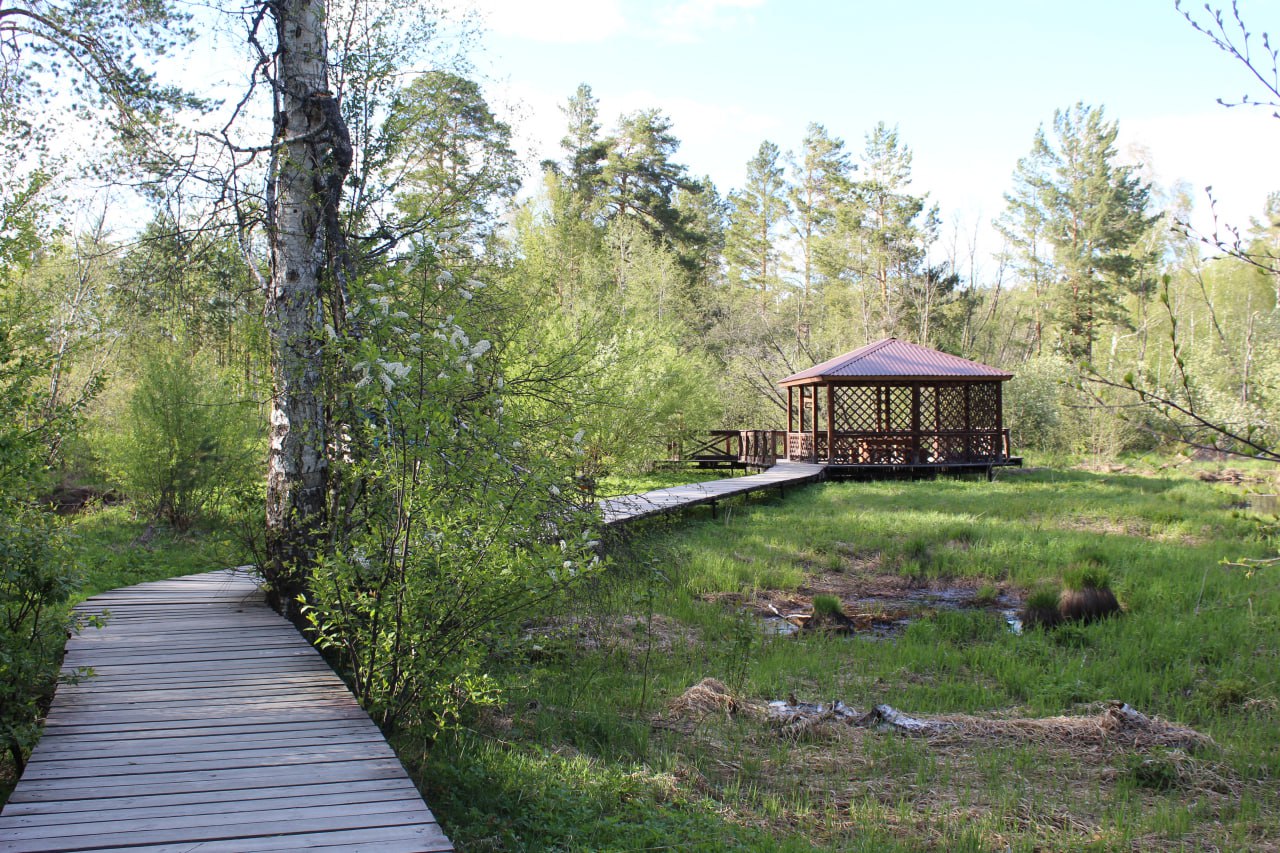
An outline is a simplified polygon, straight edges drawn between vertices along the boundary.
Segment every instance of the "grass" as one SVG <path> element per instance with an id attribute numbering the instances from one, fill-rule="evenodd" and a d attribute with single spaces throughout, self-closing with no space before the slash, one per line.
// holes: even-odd
<path id="1" fill-rule="evenodd" d="M 641 528 L 614 551 L 609 571 L 563 607 L 600 625 L 634 625 L 588 645 L 570 635 L 496 647 L 489 674 L 502 686 L 505 702 L 428 744 L 400 732 L 394 744 L 460 850 L 980 850 L 1261 849 L 1280 845 L 1280 819 L 1272 805 L 1280 794 L 1280 686 L 1280 567 L 1247 571 L 1221 566 L 1222 560 L 1275 554 L 1276 521 L 1239 508 L 1241 486 L 1207 483 L 1142 461 L 1119 471 L 1046 470 L 997 480 L 826 484 L 742 501 L 713 521 L 703 512 Z M 744 714 L 683 718 L 668 712 L 669 702 L 704 677 L 716 677 L 745 701 L 841 699 L 859 709 L 886 702 L 910 714 L 965 714 L 997 718 L 1092 713 L 1111 698 L 1213 736 L 1216 747 L 1192 750 L 989 739 L 928 740 L 835 726 L 794 741 Z M 1105 578 L 1127 608 L 1125 618 L 1013 635 L 986 605 L 927 611 L 890 639 L 774 636 L 744 607 L 761 592 L 815 601 L 833 584 L 910 589 L 964 587 L 980 605 L 1061 587 L 1083 569 Z M 144 545 L 146 524 L 115 507 L 73 520 L 73 545 L 86 576 L 82 594 L 249 561 L 227 526 L 217 523 L 182 534 L 157 529 Z M 688 480 L 681 474 L 615 484 L 618 492 L 640 491 Z"/>
<path id="2" fill-rule="evenodd" d="M 633 494 L 692 483 L 729 478 L 742 475 L 749 472 L 720 469 L 706 469 L 690 468 L 670 471 L 657 470 L 644 474 L 616 474 L 601 478 L 597 485 L 597 493 L 603 497 Z"/>
<path id="3" fill-rule="evenodd" d="M 517 651 L 493 665 L 507 702 L 430 747 L 404 749 L 442 824 L 463 850 L 725 849 L 958 850 L 1258 848 L 1280 844 L 1280 817 L 1268 805 L 1279 795 L 1280 585 L 1273 569 L 1246 574 L 1219 561 L 1275 553 L 1274 524 L 1237 508 L 1239 488 L 1181 476 L 1050 470 L 997 480 L 821 484 L 777 498 L 750 498 L 716 520 L 698 514 L 641 529 L 615 553 L 608 575 L 567 604 L 577 615 L 646 618 L 652 600 L 651 631 L 618 634 L 596 648 L 567 640 L 534 656 Z M 1212 736 L 1217 746 L 1188 752 L 1016 740 L 933 742 L 843 727 L 791 742 L 756 720 L 716 713 L 702 720 L 668 719 L 667 704 L 705 676 L 718 678 L 743 700 L 839 698 L 859 709 L 886 702 L 910 714 L 963 714 L 1002 718 L 1094 713 L 1112 698 Z M 763 590 L 813 600 L 831 583 L 971 588 L 978 603 L 1004 595 L 1019 600 L 1084 569 L 1109 583 L 1126 607 L 1125 618 L 1013 635 L 989 608 L 963 607 L 927 612 L 891 639 L 773 636 L 742 606 Z"/>
<path id="4" fill-rule="evenodd" d="M 71 519 L 68 541 L 73 557 L 81 570 L 83 579 L 75 601 L 119 587 L 245 564 L 251 560 L 244 542 L 238 536 L 233 526 L 219 516 L 210 516 L 185 531 L 176 531 L 163 524 L 153 524 L 134 516 L 127 505 L 116 505 L 77 515 Z"/>

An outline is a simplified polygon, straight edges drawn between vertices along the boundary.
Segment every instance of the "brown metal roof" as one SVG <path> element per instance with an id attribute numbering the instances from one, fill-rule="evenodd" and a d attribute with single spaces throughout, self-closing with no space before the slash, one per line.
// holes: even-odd
<path id="1" fill-rule="evenodd" d="M 1007 380 L 1012 378 L 1012 374 L 983 364 L 894 338 L 886 338 L 834 358 L 783 379 L 779 384 L 783 386 L 819 383 L 828 380 L 853 379 L 908 379 Z"/>

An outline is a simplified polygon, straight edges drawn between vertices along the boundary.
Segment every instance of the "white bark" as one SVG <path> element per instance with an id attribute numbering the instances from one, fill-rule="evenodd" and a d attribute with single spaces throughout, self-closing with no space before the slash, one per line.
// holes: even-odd
<path id="1" fill-rule="evenodd" d="M 324 308 L 326 292 L 332 297 L 342 282 L 343 243 L 336 215 L 342 184 L 351 163 L 350 142 L 336 102 L 328 87 L 324 0 L 281 0 L 270 7 L 277 34 L 275 154 L 269 194 L 272 269 L 265 306 L 273 354 L 273 392 L 268 478 L 267 511 L 269 578 L 286 601 L 298 591 L 294 572 L 314 558 L 314 545 L 323 523 L 328 470 L 324 393 Z"/>

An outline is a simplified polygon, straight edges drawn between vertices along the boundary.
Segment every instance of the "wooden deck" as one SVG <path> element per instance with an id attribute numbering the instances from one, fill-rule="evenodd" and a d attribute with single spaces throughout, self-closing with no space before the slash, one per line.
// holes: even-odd
<path id="1" fill-rule="evenodd" d="M 622 524 L 651 516 L 675 512 L 697 505 L 710 504 L 714 507 L 719 500 L 769 489 L 779 489 L 820 479 L 825 472 L 822 465 L 792 462 L 781 462 L 764 472 L 753 475 L 697 483 L 656 490 L 640 494 L 604 499 L 599 502 L 606 526 Z"/>
<path id="2" fill-rule="evenodd" d="M 337 850 L 358 851 L 441 851 L 453 849 L 386 741 L 337 676 L 292 625 L 265 606 L 256 578 L 244 572 L 221 570 L 116 590 L 86 601 L 79 610 L 112 614 L 104 629 L 88 628 L 68 642 L 65 668 L 93 667 L 94 678 L 58 688 L 42 739 L 0 817 L 0 851 L 228 851 Z"/>

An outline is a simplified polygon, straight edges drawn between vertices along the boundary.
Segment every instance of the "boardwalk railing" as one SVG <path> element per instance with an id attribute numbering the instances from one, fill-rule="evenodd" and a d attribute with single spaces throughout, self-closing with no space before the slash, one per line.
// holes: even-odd
<path id="1" fill-rule="evenodd" d="M 687 441 L 678 439 L 668 443 L 668 461 L 692 463 L 704 467 L 739 466 L 767 468 L 786 458 L 786 432 L 782 430 L 712 430 L 703 438 Z"/>

